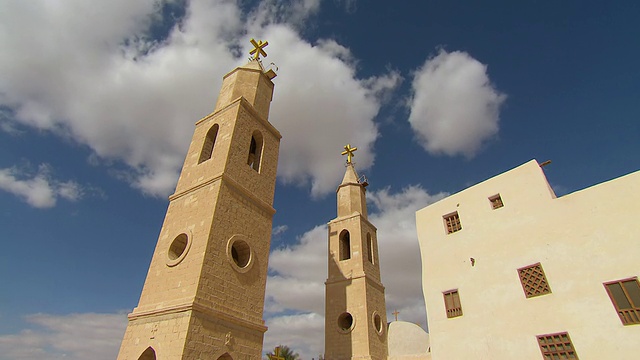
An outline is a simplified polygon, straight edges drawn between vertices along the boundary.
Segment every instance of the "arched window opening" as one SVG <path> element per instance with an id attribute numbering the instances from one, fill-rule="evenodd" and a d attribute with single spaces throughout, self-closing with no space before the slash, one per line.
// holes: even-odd
<path id="1" fill-rule="evenodd" d="M 366 238 L 367 244 L 367 256 L 368 260 L 370 263 L 374 263 L 373 258 L 374 260 L 374 251 L 372 238 L 370 234 L 368 232 L 367 234 L 367 240 Z"/>
<path id="2" fill-rule="evenodd" d="M 227 353 L 224 354 L 217 359 L 218 360 L 233 360 L 233 358 Z"/>
<path id="3" fill-rule="evenodd" d="M 263 140 L 262 136 L 260 132 L 256 130 L 253 134 L 251 139 L 249 153 L 247 163 L 253 170 L 259 172 L 260 168 L 262 150 L 263 146 Z"/>
<path id="4" fill-rule="evenodd" d="M 153 348 L 149 347 L 141 354 L 141 356 L 137 359 L 140 360 L 156 360 L 156 354 Z"/>
<path id="5" fill-rule="evenodd" d="M 341 260 L 345 260 L 350 259 L 351 255 L 350 242 L 350 235 L 348 231 L 347 230 L 343 230 L 340 235 L 339 238 L 339 259 Z"/>
<path id="6" fill-rule="evenodd" d="M 211 158 L 216 139 L 219 127 L 216 123 L 208 132 L 205 138 L 204 144 L 202 149 L 198 163 L 199 164 Z"/>

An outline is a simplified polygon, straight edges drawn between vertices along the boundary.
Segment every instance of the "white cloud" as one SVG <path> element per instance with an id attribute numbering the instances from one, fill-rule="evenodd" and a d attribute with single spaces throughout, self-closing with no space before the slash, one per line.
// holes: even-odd
<path id="1" fill-rule="evenodd" d="M 497 91 L 491 83 L 487 73 L 487 67 L 465 52 L 454 51 L 449 53 L 441 49 L 436 56 L 428 59 L 415 73 L 412 85 L 413 96 L 410 102 L 410 112 L 409 121 L 421 145 L 431 154 L 443 154 L 451 156 L 461 154 L 469 158 L 473 157 L 485 142 L 497 134 L 499 129 L 499 109 L 507 96 Z"/>
<path id="2" fill-rule="evenodd" d="M 281 225 L 274 227 L 272 230 L 272 236 L 276 236 L 280 235 L 284 233 L 288 230 L 288 226 L 286 225 Z"/>
<path id="3" fill-rule="evenodd" d="M 299 354 L 301 359 L 318 359 L 320 354 L 324 353 L 324 318 L 320 315 L 313 313 L 304 313 L 302 314 L 282 316 L 269 321 L 269 328 L 265 336 L 263 346 L 263 354 L 274 350 L 274 346 L 283 345 L 289 346 L 295 352 Z"/>
<path id="4" fill-rule="evenodd" d="M 270 118 L 283 135 L 278 174 L 283 181 L 303 186 L 311 185 L 313 195 L 319 196 L 332 191 L 341 171 L 340 148 L 348 142 L 361 147 L 360 168 L 366 168 L 374 162 L 373 144 L 378 135 L 373 119 L 377 114 L 383 94 L 400 82 L 396 72 L 369 79 L 358 79 L 348 50 L 331 40 L 324 40 L 314 46 L 299 37 L 294 29 L 296 19 L 305 19 L 318 11 L 319 0 L 290 1 L 284 17 L 281 1 L 264 1 L 250 14 L 244 14 L 233 0 L 193 0 L 189 2 L 185 18 L 173 28 L 167 38 L 159 42 L 145 35 L 151 20 L 160 16 L 159 1 L 116 1 L 89 3 L 82 1 L 53 2 L 41 1 L 11 2 L 0 13 L 0 45 L 5 54 L 0 60 L 0 105 L 12 109 L 16 122 L 62 134 L 88 146 L 108 166 L 113 160 L 127 164 L 130 170 L 123 178 L 147 194 L 162 196 L 172 192 L 196 121 L 213 110 L 223 74 L 247 59 L 249 37 L 269 39 L 269 56 L 265 63 L 276 62 L 280 69 Z"/>
<path id="5" fill-rule="evenodd" d="M 269 262 L 270 274 L 267 283 L 267 292 L 265 308 L 267 325 L 269 329 L 265 336 L 265 347 L 279 344 L 300 346 L 296 350 L 305 358 L 315 357 L 322 352 L 324 328 L 323 322 L 325 289 L 324 282 L 327 277 L 328 246 L 327 241 L 327 225 L 319 225 L 301 236 L 294 245 L 272 251 Z M 426 318 L 421 279 L 421 262 L 415 226 L 415 211 L 446 196 L 445 192 L 431 195 L 418 186 L 410 186 L 397 193 L 392 193 L 389 188 L 368 192 L 369 219 L 378 229 L 378 240 L 382 279 L 386 292 L 388 320 L 393 320 L 391 313 L 396 309 L 400 311 L 399 319 L 416 323 L 426 326 Z M 297 326 L 281 326 L 291 321 Z M 308 317 L 315 319 L 304 326 Z"/>
<path id="6" fill-rule="evenodd" d="M 0 130 L 10 135 L 15 136 L 19 135 L 23 133 L 17 126 L 15 123 L 10 121 L 10 112 L 6 109 L 0 108 Z M 1 92 L 0 94 L 0 100 L 2 97 Z"/>
<path id="7" fill-rule="evenodd" d="M 22 133 L 16 126 L 15 124 L 9 121 L 4 121 L 0 119 L 0 131 L 2 131 L 10 135 L 18 135 Z"/>
<path id="8" fill-rule="evenodd" d="M 31 324 L 30 328 L 22 330 L 19 334 L 0 335 L 0 360 L 29 360 L 37 358 L 77 360 L 84 360 L 88 359 L 101 360 L 114 359 L 117 355 L 127 322 L 127 314 L 107 314 L 86 313 L 65 315 L 37 314 L 26 316 L 27 322 Z"/>
<path id="9" fill-rule="evenodd" d="M 291 29 L 281 26 L 267 27 L 266 37 L 270 39 L 271 52 L 278 55 L 277 62 L 279 72 L 270 119 L 283 135 L 280 153 L 278 175 L 284 182 L 305 185 L 310 182 L 312 195 L 319 196 L 333 191 L 344 170 L 340 153 L 343 146 L 348 143 L 357 145 L 360 150 L 356 159 L 360 168 L 365 169 L 373 164 L 374 156 L 373 145 L 379 133 L 373 119 L 379 112 L 381 95 L 399 83 L 400 77 L 395 71 L 383 76 L 362 80 L 355 78 L 355 65 L 350 63 L 351 56 L 347 53 L 347 49 L 329 41 L 324 41 L 315 46 L 305 43 Z"/>
<path id="10" fill-rule="evenodd" d="M 264 26 L 268 24 L 279 23 L 288 23 L 298 27 L 303 27 L 307 18 L 317 12 L 320 7 L 321 0 L 263 0 L 258 4 L 258 9 L 251 14 L 253 24 L 259 26 Z"/>
<path id="11" fill-rule="evenodd" d="M 310 312 L 318 314 L 324 314 L 324 282 L 327 277 L 327 225 L 320 225 L 302 235 L 294 245 L 272 251 L 269 258 L 270 275 L 267 282 L 265 311 L 273 313 L 277 313 L 286 309 L 290 309 L 306 313 Z"/>
<path id="12" fill-rule="evenodd" d="M 38 208 L 49 208 L 55 206 L 58 198 L 63 198 L 70 201 L 78 201 L 83 195 L 84 191 L 81 185 L 73 181 L 68 181 L 62 182 L 51 177 L 51 166 L 41 163 L 36 174 L 32 174 L 27 171 L 20 170 L 16 167 L 0 169 L 0 189 L 18 196 L 32 206 Z"/>

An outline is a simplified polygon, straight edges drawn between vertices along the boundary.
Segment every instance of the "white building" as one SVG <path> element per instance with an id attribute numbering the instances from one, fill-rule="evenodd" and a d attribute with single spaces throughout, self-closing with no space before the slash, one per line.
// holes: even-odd
<path id="1" fill-rule="evenodd" d="M 640 359 L 640 286 L 637 278 L 640 273 L 640 171 L 557 198 L 538 163 L 532 161 L 446 198 L 417 212 L 417 228 L 423 266 L 423 288 L 427 310 L 432 355 L 434 360 L 480 359 Z"/>

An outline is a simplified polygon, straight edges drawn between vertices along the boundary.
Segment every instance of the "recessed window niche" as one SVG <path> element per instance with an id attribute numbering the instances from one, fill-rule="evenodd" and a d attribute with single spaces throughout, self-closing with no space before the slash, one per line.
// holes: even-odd
<path id="1" fill-rule="evenodd" d="M 379 335 L 381 335 L 382 334 L 384 329 L 382 325 L 382 321 L 380 316 L 375 310 L 372 315 L 372 318 L 374 327 Z"/>
<path id="2" fill-rule="evenodd" d="M 344 312 L 338 317 L 337 321 L 338 329 L 340 332 L 347 333 L 354 329 L 354 319 L 352 315 L 348 312 Z"/>
<path id="3" fill-rule="evenodd" d="M 181 262 L 186 256 L 191 245 L 191 242 L 188 235 L 186 233 L 182 233 L 177 236 L 174 239 L 171 243 L 167 252 L 167 265 L 171 267 L 175 266 Z"/>
<path id="4" fill-rule="evenodd" d="M 249 243 L 248 239 L 245 235 L 236 234 L 230 238 L 227 244 L 227 257 L 230 263 L 235 270 L 241 273 L 246 273 L 253 266 L 254 260 L 254 255 Z"/>

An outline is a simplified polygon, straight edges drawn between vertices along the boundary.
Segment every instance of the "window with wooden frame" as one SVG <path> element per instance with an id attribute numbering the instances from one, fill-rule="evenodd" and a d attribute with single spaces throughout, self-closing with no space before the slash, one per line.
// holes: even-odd
<path id="1" fill-rule="evenodd" d="M 606 290 L 621 320 L 623 325 L 627 325 L 640 324 L 640 285 L 636 276 L 635 278 L 631 278 L 604 283 Z"/>
<path id="2" fill-rule="evenodd" d="M 461 222 L 459 216 L 457 212 L 453 212 L 444 216 L 443 217 L 447 234 L 450 234 L 458 231 L 462 229 Z"/>
<path id="3" fill-rule="evenodd" d="M 567 332 L 561 332 L 561 333 L 538 335 L 537 340 L 544 359 L 554 360 L 557 359 L 578 359 L 577 355 L 570 338 Z"/>
<path id="4" fill-rule="evenodd" d="M 518 269 L 518 272 L 523 289 L 526 297 L 529 298 L 546 294 L 551 293 L 551 291 L 544 271 L 540 263 L 539 263 Z"/>
<path id="5" fill-rule="evenodd" d="M 446 311 L 447 313 L 447 318 L 451 318 L 461 316 L 463 315 L 458 290 L 457 289 L 453 290 L 450 290 L 443 293 Z"/>
<path id="6" fill-rule="evenodd" d="M 492 209 L 497 209 L 503 207 L 504 205 L 502 200 L 500 194 L 496 194 L 496 195 L 489 197 L 489 199 Z"/>

